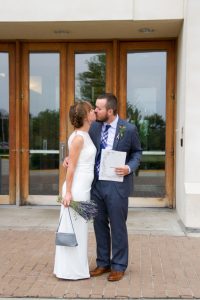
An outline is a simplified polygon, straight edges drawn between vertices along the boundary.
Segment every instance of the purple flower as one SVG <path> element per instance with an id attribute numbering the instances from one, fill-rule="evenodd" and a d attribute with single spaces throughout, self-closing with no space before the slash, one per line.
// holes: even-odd
<path id="1" fill-rule="evenodd" d="M 97 208 L 97 204 L 92 200 L 84 201 L 77 201 L 71 200 L 69 206 L 77 213 L 87 221 L 94 219 L 98 212 Z M 62 202 L 62 196 L 58 196 L 57 202 Z"/>

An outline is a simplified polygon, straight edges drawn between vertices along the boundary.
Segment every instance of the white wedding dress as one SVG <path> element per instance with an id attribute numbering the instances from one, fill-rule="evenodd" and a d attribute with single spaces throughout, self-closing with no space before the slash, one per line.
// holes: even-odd
<path id="1" fill-rule="evenodd" d="M 54 270 L 54 273 L 58 278 L 74 280 L 88 278 L 90 277 L 89 271 L 88 260 L 88 253 L 87 249 L 88 239 L 88 226 L 87 222 L 70 208 L 70 213 L 72 220 L 74 229 L 76 234 L 78 245 L 77 247 L 56 246 Z M 69 150 L 73 139 L 77 134 L 82 136 L 84 140 L 84 144 L 79 157 L 76 169 L 74 176 L 72 187 L 72 199 L 76 201 L 86 201 L 90 199 L 90 194 L 91 186 L 94 176 L 94 165 L 95 161 L 96 149 L 88 133 L 86 132 L 77 130 L 73 132 L 69 138 L 68 143 Z M 61 209 L 60 216 L 63 212 L 63 215 L 59 229 L 59 231 L 64 232 L 73 232 L 70 220 L 68 209 L 61 205 Z M 64 182 L 62 190 L 62 196 L 64 196 L 66 192 L 66 182 Z"/>

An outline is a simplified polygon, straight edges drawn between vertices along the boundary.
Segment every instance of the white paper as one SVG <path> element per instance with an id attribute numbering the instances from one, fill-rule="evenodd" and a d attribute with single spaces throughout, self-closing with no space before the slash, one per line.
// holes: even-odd
<path id="1" fill-rule="evenodd" d="M 125 165 L 126 156 L 126 152 L 112 150 L 106 149 L 102 149 L 100 165 L 99 178 L 100 180 L 104 180 L 113 181 L 123 182 L 124 177 L 116 174 L 115 172 L 115 168 L 120 167 Z"/>

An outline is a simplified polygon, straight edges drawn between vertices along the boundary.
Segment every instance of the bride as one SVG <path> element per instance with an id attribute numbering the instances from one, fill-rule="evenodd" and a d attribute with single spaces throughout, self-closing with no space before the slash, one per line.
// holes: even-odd
<path id="1" fill-rule="evenodd" d="M 69 115 L 71 123 L 74 127 L 74 131 L 70 136 L 68 140 L 69 156 L 69 162 L 65 181 L 62 190 L 62 202 L 60 215 L 63 214 L 60 226 L 58 231 L 65 232 L 73 232 L 68 209 L 65 208 L 69 206 L 71 200 L 78 201 L 86 201 L 90 199 L 90 190 L 94 175 L 94 168 L 96 149 L 88 133 L 91 123 L 96 120 L 96 116 L 91 104 L 86 101 L 79 101 L 70 107 Z M 89 270 L 87 252 L 88 225 L 86 221 L 76 213 L 76 216 L 71 208 L 69 208 L 75 233 L 77 238 L 78 246 L 74 247 L 56 246 L 55 256 L 54 273 L 58 278 L 74 280 L 88 278 L 90 277 Z"/>

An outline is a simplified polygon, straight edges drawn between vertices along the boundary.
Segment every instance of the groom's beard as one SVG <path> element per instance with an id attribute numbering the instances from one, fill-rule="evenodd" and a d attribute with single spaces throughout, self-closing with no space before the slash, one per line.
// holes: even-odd
<path id="1" fill-rule="evenodd" d="M 105 116 L 100 119 L 99 119 L 97 115 L 96 114 L 97 119 L 95 120 L 98 122 L 107 122 L 109 120 L 108 116 Z"/>

